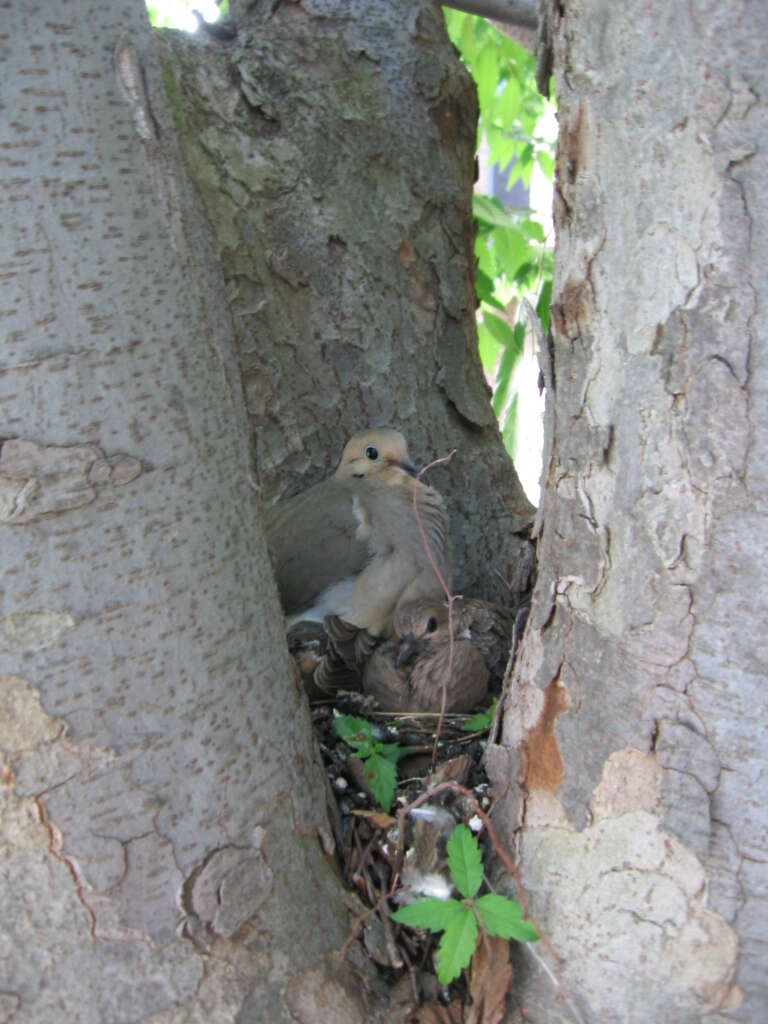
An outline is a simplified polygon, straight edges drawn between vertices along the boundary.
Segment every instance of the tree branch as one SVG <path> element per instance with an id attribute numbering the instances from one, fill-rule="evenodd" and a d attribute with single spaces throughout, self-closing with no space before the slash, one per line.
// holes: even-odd
<path id="1" fill-rule="evenodd" d="M 537 0 L 450 0 L 443 5 L 481 16 L 515 28 L 524 29 L 535 32 L 538 26 L 539 14 Z"/>

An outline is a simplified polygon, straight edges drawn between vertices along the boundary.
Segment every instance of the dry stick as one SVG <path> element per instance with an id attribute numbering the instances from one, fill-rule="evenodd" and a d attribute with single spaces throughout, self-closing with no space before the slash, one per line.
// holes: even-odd
<path id="1" fill-rule="evenodd" d="M 453 621 L 452 617 L 453 603 L 455 599 L 436 563 L 418 510 L 418 486 L 413 491 L 413 507 L 417 525 L 428 560 L 446 596 L 448 605 L 449 655 L 448 664 L 442 685 L 441 698 L 441 705 L 433 747 L 431 767 L 435 768 L 440 735 L 444 718 L 447 698 L 447 687 L 452 672 L 454 653 Z M 424 473 L 436 465 L 448 462 L 458 450 L 454 448 L 447 456 L 437 459 L 422 467 L 417 476 L 417 482 L 421 483 L 421 478 Z"/>
<path id="2" fill-rule="evenodd" d="M 363 914 L 356 917 L 352 925 L 351 931 L 340 950 L 341 959 L 345 958 L 352 944 L 356 939 L 360 929 L 367 919 L 374 914 L 380 911 L 380 907 L 384 906 L 391 895 L 391 891 L 384 891 L 379 898 L 374 906 L 365 911 Z"/>
<path id="3" fill-rule="evenodd" d="M 402 944 L 399 948 L 401 954 L 406 964 L 409 974 L 409 978 L 414 1001 L 418 1006 L 419 1000 L 419 994 L 414 969 L 410 957 Z"/>
<path id="4" fill-rule="evenodd" d="M 356 883 L 361 875 L 365 870 L 368 859 L 372 848 L 377 838 L 376 832 L 374 831 L 370 839 L 362 851 L 361 855 L 361 859 L 359 864 L 351 876 L 351 881 Z"/>

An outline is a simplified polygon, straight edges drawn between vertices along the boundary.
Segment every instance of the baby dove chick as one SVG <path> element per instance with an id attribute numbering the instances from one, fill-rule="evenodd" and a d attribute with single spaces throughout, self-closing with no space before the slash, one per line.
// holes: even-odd
<path id="1" fill-rule="evenodd" d="M 446 603 L 433 599 L 422 599 L 399 606 L 394 619 L 395 637 L 375 650 L 367 662 L 363 676 L 363 691 L 373 696 L 385 710 L 439 712 L 441 705 L 443 684 L 446 686 L 446 712 L 468 712 L 484 699 L 487 693 L 489 673 L 480 650 L 475 647 L 465 630 L 460 633 L 458 620 L 452 621 L 453 637 L 453 654 L 451 662 L 451 636 Z"/>

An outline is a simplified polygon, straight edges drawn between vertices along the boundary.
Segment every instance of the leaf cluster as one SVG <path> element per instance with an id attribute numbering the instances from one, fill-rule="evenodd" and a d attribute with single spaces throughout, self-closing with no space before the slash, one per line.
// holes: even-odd
<path id="1" fill-rule="evenodd" d="M 401 924 L 441 934 L 437 955 L 437 976 L 441 984 L 446 985 L 456 978 L 469 963 L 475 951 L 481 928 L 488 935 L 524 942 L 536 941 L 539 936 L 534 926 L 522 917 L 522 910 L 517 903 L 501 895 L 490 893 L 477 897 L 483 878 L 482 856 L 476 839 L 466 825 L 458 824 L 452 833 L 447 843 L 447 859 L 453 882 L 463 899 L 440 900 L 434 897 L 419 898 L 394 912 L 391 918 Z"/>
<path id="2" fill-rule="evenodd" d="M 334 727 L 337 734 L 354 752 L 356 757 L 363 763 L 363 772 L 365 780 L 378 804 L 388 813 L 393 801 L 396 787 L 396 763 L 409 751 L 395 743 L 383 743 L 375 738 L 371 723 L 355 716 L 334 714 Z"/>
<path id="3" fill-rule="evenodd" d="M 470 732 L 483 732 L 488 730 L 491 726 L 498 702 L 498 698 L 494 697 L 489 707 L 485 710 L 474 715 L 466 722 L 460 726 L 461 731 Z"/>
<path id="4" fill-rule="evenodd" d="M 506 449 L 514 456 L 516 443 L 517 401 L 510 388 L 514 372 L 523 351 L 525 328 L 513 318 L 519 300 L 527 296 L 547 332 L 552 285 L 552 244 L 529 209 L 505 209 L 498 199 L 475 194 L 473 208 L 478 227 L 475 249 L 477 263 L 478 333 L 479 354 L 484 368 L 494 386 L 493 409 L 501 424 Z M 448 33 L 476 83 L 479 103 L 478 150 L 486 143 L 490 165 L 497 165 L 501 173 L 508 172 L 507 188 L 520 179 L 528 189 L 535 166 L 551 181 L 554 169 L 553 144 L 537 131 L 548 104 L 538 91 L 535 80 L 535 56 L 498 31 L 482 17 L 444 8 Z"/>

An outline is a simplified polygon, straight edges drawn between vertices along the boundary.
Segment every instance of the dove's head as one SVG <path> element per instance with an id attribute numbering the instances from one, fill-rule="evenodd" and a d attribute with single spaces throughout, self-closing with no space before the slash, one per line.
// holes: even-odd
<path id="1" fill-rule="evenodd" d="M 377 480 L 383 483 L 396 483 L 402 481 L 405 476 L 416 477 L 416 471 L 410 461 L 405 438 L 397 430 L 381 428 L 367 431 L 356 435 L 349 440 L 345 447 L 338 467 L 334 475 L 335 479 L 360 479 Z"/>
<path id="2" fill-rule="evenodd" d="M 448 643 L 448 609 L 446 604 L 434 599 L 420 599 L 406 603 L 396 610 L 393 620 L 394 633 L 401 639 L 395 662 L 399 668 L 414 655 L 443 642 Z"/>

